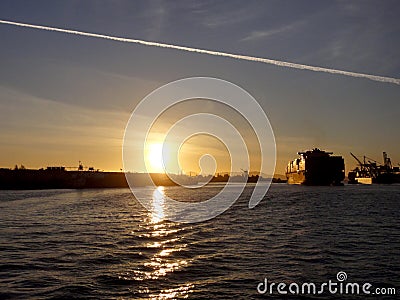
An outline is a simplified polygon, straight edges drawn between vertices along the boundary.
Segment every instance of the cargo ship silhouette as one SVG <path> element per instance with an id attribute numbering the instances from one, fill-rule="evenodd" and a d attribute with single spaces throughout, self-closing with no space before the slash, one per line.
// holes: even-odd
<path id="1" fill-rule="evenodd" d="M 333 152 L 326 152 L 316 148 L 312 150 L 303 152 L 298 152 L 299 157 L 292 161 L 290 161 L 286 169 L 286 176 L 288 185 L 289 184 L 318 185 L 343 185 L 342 181 L 345 179 L 345 166 L 343 157 L 339 156 L 332 156 Z"/>

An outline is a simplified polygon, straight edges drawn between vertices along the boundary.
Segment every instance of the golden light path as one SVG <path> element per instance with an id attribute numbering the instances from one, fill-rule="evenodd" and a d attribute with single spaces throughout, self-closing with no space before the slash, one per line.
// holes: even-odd
<path id="1" fill-rule="evenodd" d="M 162 222 L 165 215 L 164 187 L 160 186 L 154 190 L 152 194 L 153 208 L 144 226 L 149 230 L 145 237 L 156 238 L 156 241 L 150 242 L 145 246 L 148 248 L 157 249 L 155 254 L 150 257 L 143 265 L 146 269 L 142 270 L 134 270 L 134 279 L 139 281 L 148 280 L 163 280 L 162 278 L 188 265 L 189 261 L 180 257 L 179 254 L 175 256 L 174 253 L 178 253 L 187 247 L 186 243 L 182 242 L 182 238 L 176 235 L 180 230 L 175 223 L 167 222 Z M 147 294 L 148 299 L 165 299 L 188 298 L 189 294 L 193 292 L 194 287 L 194 283 L 188 283 L 165 289 L 163 289 L 155 293 L 147 288 L 139 292 Z"/>
<path id="2" fill-rule="evenodd" d="M 160 186 L 154 190 L 153 195 L 153 209 L 151 213 L 152 214 L 151 221 L 153 223 L 158 223 L 163 220 L 165 216 L 164 209 L 164 186 Z"/>

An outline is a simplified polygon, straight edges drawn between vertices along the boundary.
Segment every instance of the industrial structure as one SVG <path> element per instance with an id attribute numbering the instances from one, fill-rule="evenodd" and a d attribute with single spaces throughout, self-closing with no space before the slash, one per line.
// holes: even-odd
<path id="1" fill-rule="evenodd" d="M 358 158 L 352 153 L 350 153 L 354 159 L 358 162 L 358 166 L 353 170 L 348 173 L 349 184 L 357 184 L 355 183 L 366 184 L 379 183 L 383 184 L 400 183 L 400 170 L 399 166 L 392 166 L 392 163 L 386 152 L 383 152 L 383 164 L 382 164 L 375 160 L 364 156 L 362 161 Z"/>

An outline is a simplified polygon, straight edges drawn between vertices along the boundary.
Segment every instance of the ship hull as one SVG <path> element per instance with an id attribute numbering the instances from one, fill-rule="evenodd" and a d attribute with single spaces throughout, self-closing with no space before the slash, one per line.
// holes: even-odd
<path id="1" fill-rule="evenodd" d="M 349 184 L 368 184 L 366 185 L 375 184 L 389 184 L 400 183 L 400 174 L 396 174 L 386 173 L 387 174 L 382 174 L 376 177 L 349 177 Z"/>
<path id="2" fill-rule="evenodd" d="M 356 177 L 355 179 L 357 183 L 361 184 L 365 184 L 369 185 L 373 183 L 373 181 L 371 177 L 365 177 L 367 178 L 361 177 Z"/>
<path id="3" fill-rule="evenodd" d="M 304 172 L 291 172 L 286 174 L 287 182 L 289 184 L 306 184 L 306 178 Z"/>
<path id="4" fill-rule="evenodd" d="M 287 173 L 286 175 L 288 184 L 316 186 L 320 186 L 339 185 L 344 185 L 339 181 L 335 181 L 330 178 L 322 178 L 324 177 L 312 179 L 307 178 L 304 172 L 294 172 L 292 173 Z"/>

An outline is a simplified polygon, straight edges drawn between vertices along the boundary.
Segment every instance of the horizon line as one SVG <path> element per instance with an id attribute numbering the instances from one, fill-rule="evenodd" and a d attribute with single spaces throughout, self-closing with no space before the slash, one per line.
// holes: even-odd
<path id="1" fill-rule="evenodd" d="M 68 172 L 74 171 L 85 172 L 97 172 L 120 173 L 143 174 L 160 174 L 177 175 L 181 175 L 192 176 L 191 173 L 193 173 L 193 176 L 211 176 L 220 175 L 222 176 L 231 174 L 235 175 L 240 173 L 241 174 L 245 173 L 241 170 L 233 171 L 217 171 L 213 174 L 203 174 L 192 171 L 184 172 L 184 171 L 176 173 L 172 172 L 152 172 L 129 170 L 125 170 L 121 169 L 117 170 L 108 170 L 93 168 L 93 170 L 89 170 L 89 167 L 85 167 L 83 170 L 79 170 L 78 167 L 67 167 L 62 165 L 56 166 L 48 166 L 39 168 L 35 168 L 25 167 L 22 163 L 19 167 L 17 163 L 14 167 L 1 167 L 0 165 L 0 170 L 23 171 L 23 170 L 32 171 L 47 171 L 51 168 L 56 168 Z M 259 171 L 251 170 L 246 172 L 251 176 L 254 176 L 254 173 L 259 173 L 255 175 L 264 176 L 271 176 L 271 174 L 260 173 Z M 278 173 L 274 173 L 274 175 L 283 175 Z"/>

